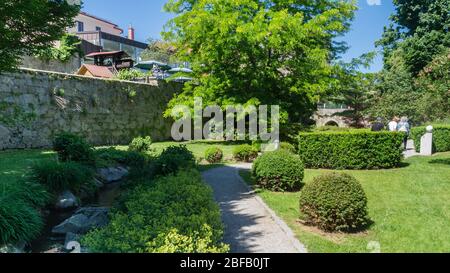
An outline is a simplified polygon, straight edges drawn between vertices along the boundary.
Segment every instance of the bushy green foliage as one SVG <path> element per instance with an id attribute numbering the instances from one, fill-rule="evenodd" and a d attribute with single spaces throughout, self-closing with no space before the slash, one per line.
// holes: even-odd
<path id="1" fill-rule="evenodd" d="M 44 207 L 52 199 L 43 186 L 26 180 L 25 178 L 20 180 L 2 184 L 2 189 L 0 192 L 0 245 L 22 241 L 29 241 L 38 236 L 44 224 L 38 208 Z"/>
<path id="2" fill-rule="evenodd" d="M 155 168 L 156 174 L 161 175 L 166 175 L 175 173 L 179 170 L 193 167 L 196 162 L 195 158 L 192 152 L 184 145 L 178 146 L 171 146 L 165 149 L 161 154 L 155 161 Z"/>
<path id="3" fill-rule="evenodd" d="M 369 222 L 367 210 L 367 199 L 364 190 L 358 181 L 353 177 L 347 174 L 331 173 L 317 177 L 303 188 L 300 195 L 300 210 L 305 221 L 326 231 L 351 231 L 360 229 L 366 226 Z"/>
<path id="4" fill-rule="evenodd" d="M 365 130 L 354 130 L 347 132 L 300 133 L 299 137 L 299 154 L 306 168 L 352 169 L 366 169 L 391 168 L 399 166 L 403 157 L 401 147 L 403 138 L 403 134 L 390 132 L 372 132 Z"/>
<path id="5" fill-rule="evenodd" d="M 280 149 L 291 153 L 296 153 L 296 149 L 294 145 L 288 142 L 282 142 L 280 145 Z"/>
<path id="6" fill-rule="evenodd" d="M 33 239 L 38 236 L 43 226 L 43 221 L 38 211 L 28 203 L 22 200 L 16 200 L 6 197 L 0 195 L 0 244 L 7 243 L 13 243 L 21 241 L 28 241 Z"/>
<path id="7" fill-rule="evenodd" d="M 146 76 L 146 74 L 138 70 L 134 69 L 124 69 L 120 70 L 116 77 L 117 79 L 121 80 L 132 81 L 138 79 L 145 78 Z"/>
<path id="8" fill-rule="evenodd" d="M 0 37 L 2 37 L 0 44 L 0 51 L 2 55 L 0 59 L 0 71 L 10 70 L 16 67 L 20 64 L 22 56 L 27 55 L 32 55 L 53 46 L 53 43 L 63 36 L 67 28 L 73 26 L 73 18 L 80 12 L 80 6 L 76 5 L 72 5 L 65 1 L 29 0 L 25 2 L 14 0 L 2 0 L 0 3 L 0 16 L 1 20 L 0 29 Z"/>
<path id="9" fill-rule="evenodd" d="M 222 161 L 223 157 L 223 150 L 218 147 L 209 147 L 205 152 L 205 159 L 210 163 L 218 163 Z"/>
<path id="10" fill-rule="evenodd" d="M 166 233 L 161 234 L 154 240 L 148 243 L 147 246 L 146 252 L 151 253 L 224 253 L 229 251 L 229 247 L 225 245 L 221 244 L 218 245 L 214 243 L 212 238 L 213 234 L 211 227 L 205 224 L 200 230 L 192 233 L 192 235 L 183 235 L 179 233 L 177 229 L 173 229 Z"/>
<path id="11" fill-rule="evenodd" d="M 92 169 L 90 168 L 75 162 L 64 162 L 60 163 L 53 161 L 43 161 L 32 166 L 31 171 L 31 177 L 32 181 L 39 183 L 47 188 L 48 191 L 57 194 L 65 190 L 70 190 L 76 193 L 80 192 L 81 189 L 92 189 L 94 173 Z"/>
<path id="12" fill-rule="evenodd" d="M 142 153 L 151 152 L 152 150 L 151 146 L 152 144 L 152 140 L 150 136 L 145 136 L 147 137 L 140 137 L 134 138 L 130 144 L 129 145 L 129 151 L 139 152 Z"/>
<path id="13" fill-rule="evenodd" d="M 450 151 L 450 125 L 435 125 L 433 131 L 433 152 L 445 152 Z M 422 136 L 426 133 L 426 126 L 421 127 L 416 127 L 411 129 L 411 137 L 414 141 L 416 147 L 416 151 L 420 151 L 421 145 L 421 140 Z"/>
<path id="14" fill-rule="evenodd" d="M 113 213 L 110 224 L 104 228 L 90 233 L 81 241 L 93 252 L 131 253 L 156 252 L 225 252 L 228 248 L 221 243 L 223 235 L 223 227 L 219 209 L 212 196 L 212 190 L 202 180 L 199 171 L 192 169 L 181 171 L 177 174 L 159 178 L 154 182 L 150 182 L 139 185 L 129 193 L 126 196 L 122 210 Z"/>
<path id="15" fill-rule="evenodd" d="M 259 157 L 254 163 L 253 166 L 252 173 L 258 185 L 262 188 L 274 191 L 295 191 L 301 188 L 304 175 L 304 165 L 298 156 L 287 151 L 279 150 L 281 151 L 268 152 Z"/>
<path id="16" fill-rule="evenodd" d="M 89 165 L 95 165 L 95 154 L 93 148 L 81 137 L 75 134 L 64 132 L 57 135 L 56 136 L 53 141 L 53 148 L 58 154 L 59 160 L 63 162 L 72 161 L 78 162 Z"/>
<path id="17" fill-rule="evenodd" d="M 250 162 L 257 158 L 258 154 L 258 150 L 256 147 L 246 144 L 245 144 L 234 147 L 233 151 L 232 151 L 234 159 L 245 162 Z"/>
<path id="18" fill-rule="evenodd" d="M 319 4 L 314 1 L 302 1 L 298 3 L 291 0 L 210 0 L 202 1 L 180 0 L 169 0 L 165 6 L 166 10 L 177 15 L 168 24 L 163 36 L 168 40 L 173 41 L 180 59 L 190 62 L 193 68 L 195 80 L 186 86 L 183 92 L 175 96 L 165 114 L 170 116 L 175 105 L 185 105 L 192 107 L 193 97 L 202 97 L 205 105 L 210 104 L 222 106 L 239 103 L 244 104 L 280 105 L 282 116 L 297 120 L 308 119 L 315 110 L 315 104 L 312 99 L 330 91 L 335 87 L 337 81 L 334 75 L 334 63 L 330 60 L 345 48 L 333 42 L 336 37 L 346 32 L 356 6 L 348 1 L 323 0 Z"/>
<path id="19" fill-rule="evenodd" d="M 70 34 L 65 34 L 59 39 L 59 47 L 50 47 L 38 52 L 36 56 L 45 60 L 57 60 L 64 63 L 69 61 L 71 57 L 78 55 L 78 56 L 83 57 L 83 52 L 81 49 L 81 41 L 76 35 Z"/>
<path id="20" fill-rule="evenodd" d="M 108 148 L 104 149 L 97 149 L 95 152 L 97 160 L 97 164 L 95 165 L 102 166 L 109 166 L 118 164 L 123 165 L 130 167 L 142 167 L 148 163 L 151 159 L 151 157 L 145 154 L 133 151 L 126 151 L 118 150 L 115 148 Z"/>

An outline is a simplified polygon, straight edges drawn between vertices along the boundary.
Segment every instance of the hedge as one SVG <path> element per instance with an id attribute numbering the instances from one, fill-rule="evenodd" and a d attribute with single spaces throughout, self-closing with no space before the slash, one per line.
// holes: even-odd
<path id="1" fill-rule="evenodd" d="M 368 169 L 391 168 L 399 166 L 403 157 L 401 148 L 403 139 L 403 133 L 383 132 L 372 132 L 365 130 L 353 130 L 346 132 L 327 132 L 301 133 L 299 136 L 299 151 L 300 157 L 307 168 L 346 169 Z"/>
<path id="2" fill-rule="evenodd" d="M 450 151 L 450 125 L 433 125 L 434 129 L 433 130 L 433 152 L 445 152 Z M 420 151 L 421 138 L 426 132 L 426 126 L 421 127 L 416 127 L 411 130 L 411 137 L 414 141 L 416 149 L 416 151 Z"/>

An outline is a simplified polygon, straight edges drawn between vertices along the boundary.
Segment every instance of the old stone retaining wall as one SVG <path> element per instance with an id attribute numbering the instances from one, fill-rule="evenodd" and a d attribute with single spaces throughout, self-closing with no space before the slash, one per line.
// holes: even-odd
<path id="1" fill-rule="evenodd" d="M 164 140 L 169 138 L 172 121 L 162 117 L 168 101 L 183 87 L 178 83 L 169 83 L 161 81 L 148 84 L 98 79 L 59 73 L 26 69 L 22 69 L 15 73 L 0 74 L 0 149 L 43 148 L 50 147 L 53 136 L 57 133 L 63 131 L 68 131 L 80 134 L 86 137 L 89 142 L 95 145 L 111 145 L 128 144 L 132 138 L 141 135 L 149 135 L 155 140 Z"/>

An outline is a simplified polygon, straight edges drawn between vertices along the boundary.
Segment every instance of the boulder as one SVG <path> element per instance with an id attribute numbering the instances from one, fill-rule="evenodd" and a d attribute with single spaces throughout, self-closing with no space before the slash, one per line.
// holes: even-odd
<path id="1" fill-rule="evenodd" d="M 70 232 L 72 233 L 81 234 L 87 233 L 89 231 L 88 226 L 88 224 L 89 218 L 82 214 L 76 214 L 63 222 L 59 225 L 53 228 L 51 232 L 58 234 L 66 234 Z"/>
<path id="2" fill-rule="evenodd" d="M 110 210 L 107 208 L 100 208 L 93 207 L 91 208 L 82 208 L 76 211 L 74 215 L 57 226 L 52 229 L 52 232 L 56 234 L 66 234 L 70 233 L 77 234 L 87 234 L 90 230 L 103 227 L 107 225 L 109 221 L 108 214 Z"/>
<path id="3" fill-rule="evenodd" d="M 106 184 L 117 182 L 123 179 L 128 175 L 129 171 L 125 168 L 118 166 L 120 167 L 116 167 L 102 168 L 97 171 L 97 176 Z"/>
<path id="4" fill-rule="evenodd" d="M 77 197 L 69 191 L 65 191 L 59 195 L 56 202 L 55 207 L 57 209 L 61 210 L 65 210 L 77 208 L 80 206 L 79 202 Z"/>

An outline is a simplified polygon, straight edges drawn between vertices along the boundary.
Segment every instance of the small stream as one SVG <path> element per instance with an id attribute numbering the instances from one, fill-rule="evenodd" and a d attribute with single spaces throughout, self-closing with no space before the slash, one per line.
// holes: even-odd
<path id="1" fill-rule="evenodd" d="M 72 216 L 77 209 L 67 211 L 50 210 L 46 218 L 46 224 L 40 237 L 30 243 L 27 251 L 33 253 L 42 253 L 48 251 L 64 244 L 65 242 L 65 236 L 60 236 L 52 233 L 53 228 Z M 89 200 L 83 200 L 83 207 L 112 207 L 115 201 L 120 194 L 121 182 L 116 182 L 105 186 L 99 190 L 95 197 Z"/>

